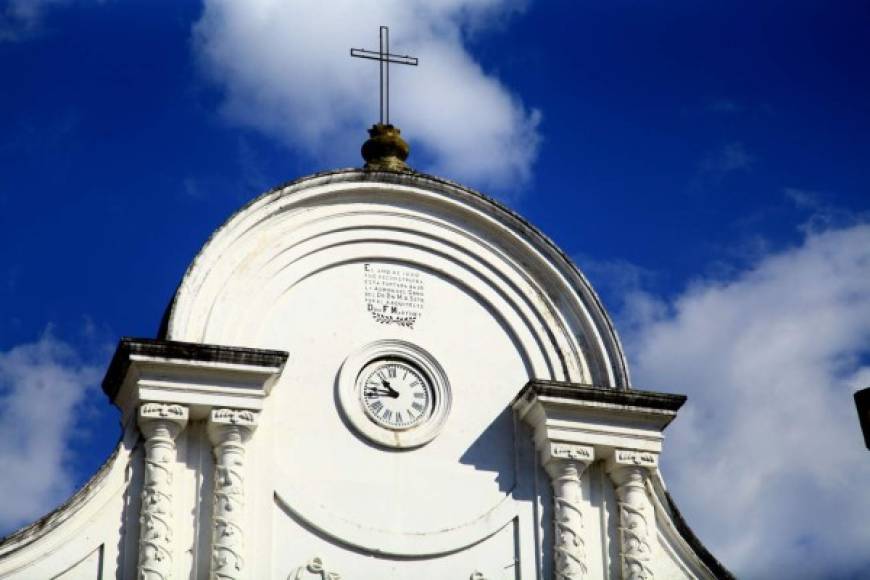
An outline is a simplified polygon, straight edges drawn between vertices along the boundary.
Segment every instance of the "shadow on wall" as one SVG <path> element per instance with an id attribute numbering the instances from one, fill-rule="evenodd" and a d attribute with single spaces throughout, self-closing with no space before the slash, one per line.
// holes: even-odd
<path id="1" fill-rule="evenodd" d="M 500 491 L 511 495 L 517 501 L 534 500 L 538 497 L 538 479 L 543 475 L 544 484 L 548 481 L 538 460 L 531 429 L 517 419 L 510 404 L 496 417 L 468 448 L 460 459 L 460 463 L 472 466 L 477 470 L 493 472 Z"/>

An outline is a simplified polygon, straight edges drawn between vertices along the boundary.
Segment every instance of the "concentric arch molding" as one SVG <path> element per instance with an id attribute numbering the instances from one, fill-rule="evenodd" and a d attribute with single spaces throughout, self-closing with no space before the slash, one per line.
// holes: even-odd
<path id="1" fill-rule="evenodd" d="M 340 263 L 388 260 L 434 271 L 478 293 L 482 303 L 495 313 L 512 333 L 528 365 L 530 376 L 627 388 L 630 382 L 621 346 L 609 318 L 588 282 L 559 249 L 520 217 L 482 195 L 443 180 L 417 174 L 398 174 L 348 170 L 312 176 L 270 191 L 243 208 L 212 236 L 190 267 L 174 299 L 164 330 L 166 339 L 247 345 L 277 300 L 307 276 Z"/>
<path id="2" fill-rule="evenodd" d="M 430 557 L 459 551 L 481 542 L 494 535 L 518 517 L 517 504 L 509 494 L 488 511 L 471 521 L 451 529 L 427 531 L 423 530 L 393 530 L 370 527 L 347 519 L 336 514 L 307 494 L 303 487 L 289 483 L 275 491 L 275 503 L 281 510 L 339 543 L 379 554 L 403 557 Z"/>

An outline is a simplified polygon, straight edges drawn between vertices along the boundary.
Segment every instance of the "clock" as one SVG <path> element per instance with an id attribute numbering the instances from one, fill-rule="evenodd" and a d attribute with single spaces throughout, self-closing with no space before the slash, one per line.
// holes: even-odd
<path id="1" fill-rule="evenodd" d="M 429 381 L 422 372 L 406 361 L 397 357 L 370 362 L 359 375 L 360 385 L 358 390 L 363 408 L 368 417 L 376 424 L 384 428 L 398 431 L 411 429 L 426 421 L 432 414 L 435 395 Z"/>
<path id="2" fill-rule="evenodd" d="M 435 358 L 420 346 L 402 340 L 379 340 L 361 347 L 346 358 L 339 372 L 337 384 L 339 406 L 349 426 L 366 440 L 381 446 L 394 449 L 410 449 L 426 444 L 437 436 L 445 425 L 452 404 L 451 391 L 446 374 Z"/>

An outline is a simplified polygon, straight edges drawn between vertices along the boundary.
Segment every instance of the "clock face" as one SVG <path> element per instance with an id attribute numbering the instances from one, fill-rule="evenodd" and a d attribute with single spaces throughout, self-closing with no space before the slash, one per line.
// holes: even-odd
<path id="1" fill-rule="evenodd" d="M 413 366 L 399 359 L 386 359 L 372 362 L 365 367 L 360 374 L 360 396 L 362 405 L 368 417 L 379 426 L 395 431 L 406 430 L 419 425 L 426 421 L 432 414 L 434 393 L 430 384 L 423 374 Z"/>

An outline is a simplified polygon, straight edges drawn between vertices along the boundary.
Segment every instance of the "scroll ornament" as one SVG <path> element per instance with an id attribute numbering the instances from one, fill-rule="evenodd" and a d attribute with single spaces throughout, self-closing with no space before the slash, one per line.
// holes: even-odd
<path id="1" fill-rule="evenodd" d="M 341 580 L 341 575 L 335 572 L 330 572 L 326 570 L 323 561 L 320 557 L 313 557 L 306 565 L 296 568 L 287 578 L 287 580 L 305 580 L 309 579 L 332 580 Z"/>

